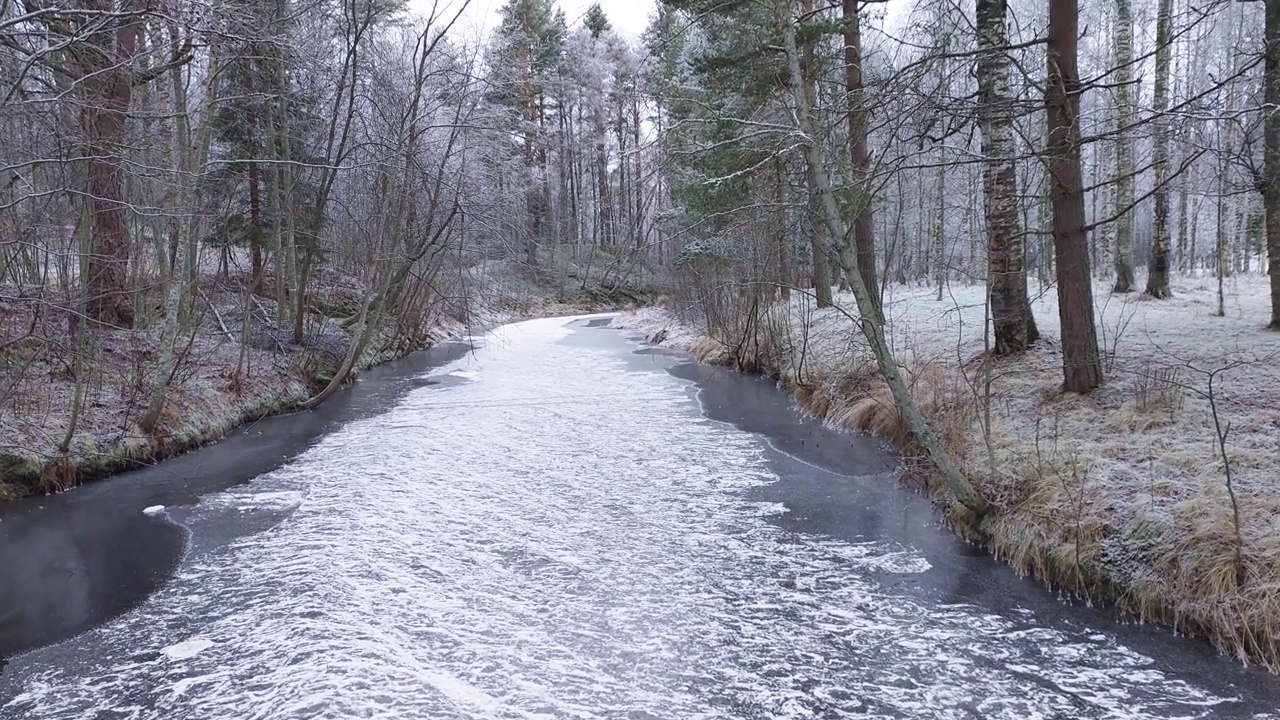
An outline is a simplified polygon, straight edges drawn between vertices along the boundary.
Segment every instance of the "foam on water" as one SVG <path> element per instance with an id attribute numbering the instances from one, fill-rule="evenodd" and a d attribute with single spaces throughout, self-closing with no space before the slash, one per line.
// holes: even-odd
<path id="1" fill-rule="evenodd" d="M 1151 661 L 1094 629 L 1071 634 L 964 605 L 931 603 L 895 592 L 891 579 L 930 569 L 927 560 L 909 547 L 796 535 L 768 521 L 784 508 L 748 499 L 742 491 L 772 481 L 762 439 L 704 419 L 678 380 L 664 374 L 629 372 L 615 355 L 554 342 L 568 332 L 562 319 L 506 327 L 481 350 L 440 371 L 475 374 L 484 381 L 418 389 L 387 414 L 347 425 L 286 466 L 233 493 L 207 500 L 194 512 L 193 526 L 239 507 L 296 507 L 276 527 L 188 557 L 173 580 L 137 610 L 61 648 L 44 650 L 14 664 L 23 691 L 0 709 L 7 717 L 216 718 L 888 718 L 1086 718 L 1209 717 L 1222 699 L 1158 672 Z"/>

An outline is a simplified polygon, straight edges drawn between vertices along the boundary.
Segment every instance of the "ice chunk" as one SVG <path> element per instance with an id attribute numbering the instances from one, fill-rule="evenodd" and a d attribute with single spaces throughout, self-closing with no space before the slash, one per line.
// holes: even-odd
<path id="1" fill-rule="evenodd" d="M 195 638 L 190 640 L 184 641 L 164 648 L 161 652 L 167 657 L 174 660 L 188 659 L 197 655 L 215 644 L 214 642 L 205 638 Z"/>

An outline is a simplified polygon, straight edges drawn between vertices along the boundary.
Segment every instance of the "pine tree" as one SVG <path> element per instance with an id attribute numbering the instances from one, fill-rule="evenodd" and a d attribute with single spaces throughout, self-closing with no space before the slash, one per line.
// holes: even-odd
<path id="1" fill-rule="evenodd" d="M 500 10 L 502 21 L 496 33 L 494 46 L 490 48 L 489 64 L 494 88 L 491 99 L 516 111 L 520 138 L 520 151 L 524 173 L 524 210 L 523 241 L 528 267 L 537 267 L 539 251 L 548 236 L 550 195 L 546 126 L 549 82 L 560 63 L 566 32 L 563 13 L 555 10 L 550 0 L 509 0 Z"/>

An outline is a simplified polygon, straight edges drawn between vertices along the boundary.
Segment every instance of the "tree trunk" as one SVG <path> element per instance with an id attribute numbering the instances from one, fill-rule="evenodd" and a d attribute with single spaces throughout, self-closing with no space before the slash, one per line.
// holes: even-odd
<path id="1" fill-rule="evenodd" d="M 1179 184 L 1178 216 L 1177 227 L 1176 266 L 1179 272 L 1184 274 L 1188 271 L 1187 258 L 1187 251 L 1189 220 L 1189 184 L 1191 172 L 1189 168 L 1183 171 Z M 1189 138 L 1183 135 L 1184 146 L 1189 146 Z"/>
<path id="2" fill-rule="evenodd" d="M 847 273 L 861 316 L 858 323 L 864 337 L 872 349 L 894 400 L 913 434 L 925 449 L 942 476 L 945 484 L 959 502 L 980 516 L 986 514 L 989 504 L 964 475 L 942 445 L 939 437 L 918 409 L 900 372 L 885 335 L 884 317 L 879 304 L 871 294 L 875 291 L 865 283 L 856 254 L 844 252 L 849 258 L 852 272 Z M 796 114 L 802 144 L 816 196 L 829 231 L 834 236 L 840 237 L 846 234 L 847 228 L 841 218 L 831 187 L 819 138 L 817 125 L 812 116 L 812 109 L 804 93 L 794 23 L 786 22 L 786 48 L 793 99 L 798 110 Z"/>
<path id="3" fill-rule="evenodd" d="M 1116 73 L 1117 122 L 1115 143 L 1116 153 L 1116 187 L 1115 205 L 1121 214 L 1117 220 L 1114 263 L 1116 277 L 1113 291 L 1117 293 L 1132 292 L 1134 283 L 1132 257 L 1134 182 L 1134 167 L 1132 129 L 1134 114 L 1133 89 L 1133 25 L 1131 0 L 1116 0 L 1117 15 L 1114 42 Z"/>
<path id="4" fill-rule="evenodd" d="M 775 235 L 777 258 L 777 278 L 779 289 L 778 295 L 781 300 L 786 301 L 790 299 L 790 294 L 793 283 L 790 256 L 788 205 L 789 200 L 786 191 L 786 178 L 785 167 L 780 159 L 775 162 L 775 201 L 778 225 Z"/>
<path id="5" fill-rule="evenodd" d="M 293 268 L 291 260 L 295 253 L 294 186 L 295 170 L 292 164 L 292 142 L 290 136 L 290 97 L 288 76 L 282 58 L 272 56 L 271 74 L 275 95 L 274 102 L 269 103 L 272 135 L 271 142 L 275 170 L 269 190 L 274 220 L 272 243 L 276 308 L 274 324 L 282 328 L 289 318 Z M 277 12 L 282 13 L 279 7 L 282 3 L 277 2 Z"/>
<path id="6" fill-rule="evenodd" d="M 812 259 L 812 280 L 817 308 L 831 307 L 833 303 L 831 273 L 828 253 L 829 244 L 825 231 L 825 224 L 820 219 L 820 211 L 812 201 L 816 195 L 812 174 L 807 172 L 806 181 L 811 201 L 806 205 L 808 212 L 809 237 Z M 801 73 L 803 77 L 804 93 L 810 108 L 817 105 L 817 78 L 818 66 L 814 50 L 813 39 L 807 35 L 801 42 Z M 800 0 L 801 19 L 808 21 L 812 20 L 815 10 L 815 0 Z"/>
<path id="7" fill-rule="evenodd" d="M 645 237 L 644 229 L 645 221 L 645 205 L 643 164 L 640 109 L 638 94 L 632 99 L 632 135 L 634 162 L 632 181 L 634 192 L 635 215 L 634 220 L 634 246 L 638 251 L 643 248 Z"/>
<path id="8" fill-rule="evenodd" d="M 1264 132 L 1265 157 L 1264 162 L 1264 178 L 1265 232 L 1268 257 L 1268 271 L 1270 276 L 1271 316 L 1268 328 L 1280 331 L 1280 111 L 1273 110 L 1280 106 L 1280 0 L 1265 0 L 1265 103 L 1272 111 L 1266 113 Z"/>
<path id="9" fill-rule="evenodd" d="M 86 278 L 86 313 L 89 318 L 111 326 L 132 327 L 134 320 L 133 300 L 128 277 L 130 247 L 125 162 L 127 123 L 135 78 L 130 68 L 142 40 L 143 22 L 136 14 L 120 18 L 114 33 L 103 30 L 91 35 L 84 53 L 84 83 L 88 96 L 82 115 L 86 161 L 86 201 L 91 231 Z"/>
<path id="10" fill-rule="evenodd" d="M 936 198 L 936 209 L 935 222 L 932 231 L 935 246 L 939 254 L 940 258 L 946 254 L 946 170 L 945 163 L 939 162 L 937 167 Z M 940 265 L 936 300 L 943 301 L 944 293 L 949 263 L 945 263 Z"/>
<path id="11" fill-rule="evenodd" d="M 251 250 L 251 287 L 255 293 L 260 290 L 263 272 L 263 245 L 261 199 L 261 175 L 258 163 L 252 159 L 248 164 L 249 201 L 250 218 L 249 239 Z"/>
<path id="12" fill-rule="evenodd" d="M 1005 21 L 1007 9 L 1006 0 L 977 0 L 977 31 L 979 52 L 976 67 L 979 88 L 977 112 L 982 131 L 984 209 L 987 228 L 988 281 L 994 339 L 993 353 L 1000 355 L 1022 352 L 1039 337 L 1030 309 L 1024 260 L 1025 253 L 1022 229 L 1019 225 L 1013 128 L 1013 104 L 1009 89 L 1009 62 L 1004 50 L 1008 43 Z"/>
<path id="13" fill-rule="evenodd" d="M 1103 383 L 1098 348 L 1086 238 L 1084 231 L 1084 207 L 1079 142 L 1080 85 L 1077 68 L 1078 0 L 1050 0 L 1047 46 L 1048 74 L 1045 93 L 1047 125 L 1046 150 L 1052 208 L 1052 220 L 1060 319 L 1065 391 L 1080 393 L 1089 392 Z"/>
<path id="14" fill-rule="evenodd" d="M 247 179 L 249 187 L 249 240 L 251 256 L 251 288 L 254 293 L 259 292 L 261 288 L 263 269 L 263 245 L 261 199 L 261 172 L 257 161 L 258 145 L 254 132 L 256 127 L 252 121 L 246 124 L 247 136 L 245 145 L 249 155 L 247 167 Z M 246 92 L 251 99 L 255 98 L 254 79 L 261 66 L 257 63 L 250 63 L 245 76 Z"/>
<path id="15" fill-rule="evenodd" d="M 176 195 L 188 211 L 184 229 L 185 243 L 184 251 L 174 259 L 172 278 L 167 287 L 165 318 L 161 334 L 160 358 L 155 381 L 147 407 L 138 420 L 138 427 L 148 434 L 157 434 L 170 387 L 178 371 L 177 345 L 182 337 L 189 337 L 196 331 L 193 308 L 199 274 L 199 244 L 207 229 L 208 215 L 200 210 L 207 205 L 201 181 L 208 169 L 208 159 L 213 133 L 215 104 L 207 101 L 202 107 L 194 138 L 190 133 L 188 100 L 182 70 L 175 68 L 170 70 L 174 104 L 172 112 L 177 128 L 174 154 L 180 171 L 176 179 Z M 201 96 L 208 98 L 217 97 L 219 77 L 218 73 L 207 73 Z M 216 66 L 219 58 L 218 45 L 214 42 L 209 49 L 210 64 Z M 246 297 L 246 318 L 249 313 Z M 175 237 L 179 234 L 175 223 Z"/>
<path id="16" fill-rule="evenodd" d="M 1101 219 L 1114 218 L 1118 211 L 1115 181 L 1115 138 L 1104 143 L 1105 149 L 1099 162 L 1100 168 L 1098 175 L 1106 185 L 1101 189 L 1102 197 L 1102 218 L 1094 217 L 1095 222 Z M 1101 224 L 1099 228 L 1099 242 L 1093 265 L 1095 275 L 1099 278 L 1109 278 L 1114 269 L 1116 224 L 1115 220 Z"/>
<path id="17" fill-rule="evenodd" d="M 1156 72 L 1154 92 L 1154 162 L 1156 175 L 1154 193 L 1154 233 L 1150 259 L 1146 294 L 1152 298 L 1163 299 L 1171 296 L 1169 285 L 1170 226 L 1169 175 L 1169 121 L 1167 112 L 1170 76 L 1172 7 L 1172 0 L 1160 0 L 1157 23 Z"/>
<path id="18" fill-rule="evenodd" d="M 1228 210 L 1227 200 L 1228 182 L 1228 164 L 1225 160 L 1227 156 L 1224 152 L 1219 160 L 1215 213 L 1216 217 L 1215 240 L 1217 295 L 1217 315 L 1225 318 L 1225 306 L 1224 283 L 1227 274 L 1228 252 L 1226 221 Z M 1226 122 L 1219 120 L 1219 138 L 1226 136 L 1230 132 Z"/>
<path id="19" fill-rule="evenodd" d="M 857 195 L 854 201 L 854 236 L 859 270 L 864 284 L 872 294 L 872 301 L 878 305 L 880 300 L 876 278 L 876 264 L 870 181 L 870 158 L 867 139 L 867 112 L 864 95 L 862 63 L 862 49 L 858 0 L 842 0 L 845 77 L 847 96 L 847 119 L 853 180 Z"/>
<path id="20" fill-rule="evenodd" d="M 611 189 L 609 179 L 608 156 L 603 114 L 603 110 L 596 110 L 596 166 L 595 170 L 598 200 L 597 205 L 597 211 L 599 218 L 600 234 L 599 241 L 601 247 L 611 247 L 614 243 L 614 223 L 612 209 Z"/>

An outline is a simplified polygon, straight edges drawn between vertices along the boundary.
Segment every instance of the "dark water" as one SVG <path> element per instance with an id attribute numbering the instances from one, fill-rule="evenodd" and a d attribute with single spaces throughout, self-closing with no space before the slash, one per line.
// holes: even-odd
<path id="1" fill-rule="evenodd" d="M 461 343 L 448 343 L 366 371 L 356 383 L 343 389 L 317 410 L 269 417 L 233 431 L 219 442 L 157 464 L 55 496 L 27 498 L 0 506 L 0 663 L 16 653 L 69 638 L 135 607 L 172 574 L 184 552 L 187 530 L 167 518 L 150 516 L 140 512 L 150 506 L 190 506 L 203 496 L 242 484 L 289 461 L 321 436 L 354 419 L 367 417 L 390 407 L 403 395 L 419 385 L 414 376 L 464 355 L 471 346 Z M 260 530 L 280 518 L 265 512 L 255 517 L 233 517 L 206 532 L 231 537 Z"/>
<path id="2" fill-rule="evenodd" d="M 307 430 L 304 415 L 279 418 L 272 435 L 299 439 L 272 446 L 269 437 L 209 447 L 200 486 L 194 468 L 106 482 L 26 510 L 25 532 L 5 537 L 6 556 L 39 593 L 11 581 L 0 605 L 14 638 L 53 638 L 119 616 L 66 642 L 17 656 L 0 679 L 0 717 L 223 718 L 403 717 L 410 718 L 1273 718 L 1280 699 L 1274 678 L 1219 657 L 1202 642 L 1173 637 L 1167 629 L 1121 624 L 1109 611 L 1065 603 L 940 529 L 926 501 L 897 485 L 892 459 L 873 439 L 838 435 L 799 415 L 770 383 L 643 349 L 599 320 L 537 320 L 500 329 L 477 352 L 414 379 L 414 369 L 386 370 L 383 390 L 357 384 L 345 413 Z M 47 544 L 39 561 L 26 562 L 16 542 Z M 200 503 L 146 516 L 141 508 L 198 498 Z"/>

